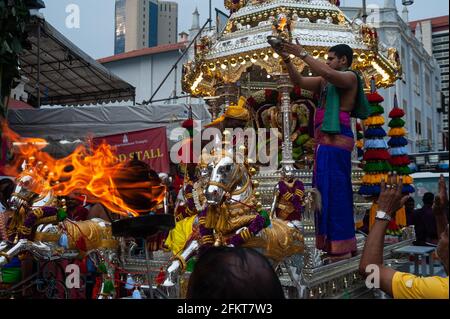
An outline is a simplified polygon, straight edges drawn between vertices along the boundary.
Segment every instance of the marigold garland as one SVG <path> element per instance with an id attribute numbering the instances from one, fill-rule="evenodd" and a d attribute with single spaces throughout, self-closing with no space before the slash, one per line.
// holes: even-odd
<path id="1" fill-rule="evenodd" d="M 406 130 L 403 128 L 393 128 L 389 130 L 388 135 L 388 136 L 392 137 L 396 136 L 401 137 L 406 135 Z"/>
<path id="2" fill-rule="evenodd" d="M 379 104 L 384 101 L 383 97 L 376 92 L 375 82 L 373 78 L 371 82 L 372 89 L 371 93 L 367 95 L 370 105 L 370 117 L 364 121 L 365 126 L 369 128 L 365 132 L 365 152 L 362 159 L 366 162 L 363 169 L 364 169 L 365 175 L 362 179 L 362 185 L 359 191 L 359 194 L 367 196 L 377 196 L 380 191 L 380 184 L 382 179 L 387 179 L 387 174 L 390 170 L 389 160 L 391 156 L 387 150 L 388 146 L 384 139 L 386 137 L 386 133 L 382 126 L 385 124 L 385 120 L 382 114 L 384 114 L 384 108 Z"/>
<path id="3" fill-rule="evenodd" d="M 384 125 L 385 123 L 384 117 L 379 115 L 377 116 L 372 116 L 365 120 L 364 123 L 367 126 L 377 126 Z"/>

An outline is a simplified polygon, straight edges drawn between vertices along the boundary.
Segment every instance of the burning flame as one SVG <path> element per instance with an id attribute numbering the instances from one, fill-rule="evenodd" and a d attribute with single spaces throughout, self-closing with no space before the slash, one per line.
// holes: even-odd
<path id="1" fill-rule="evenodd" d="M 280 31 L 284 31 L 287 25 L 287 18 L 284 16 L 279 19 L 277 30 L 278 29 Z"/>
<path id="2" fill-rule="evenodd" d="M 14 160 L 4 169 L 7 175 L 19 177 L 27 174 L 40 181 L 34 184 L 32 191 L 39 194 L 53 190 L 57 196 L 75 195 L 82 199 L 84 194 L 89 197 L 88 201 L 95 203 L 101 203 L 111 211 L 126 216 L 130 214 L 137 216 L 141 213 L 147 213 L 155 206 L 162 202 L 166 189 L 159 181 L 146 176 L 144 178 L 125 163 L 119 163 L 110 145 L 103 143 L 96 148 L 92 147 L 88 148 L 82 145 L 78 146 L 72 154 L 62 159 L 56 159 L 41 150 L 48 145 L 47 140 L 36 138 L 23 138 L 9 128 L 6 123 L 2 123 L 2 133 L 12 145 L 15 153 Z M 135 205 L 134 198 L 146 205 Z M 130 176 L 138 177 L 134 181 Z M 20 174 L 21 168 L 26 170 Z M 26 167 L 22 167 L 26 161 Z"/>

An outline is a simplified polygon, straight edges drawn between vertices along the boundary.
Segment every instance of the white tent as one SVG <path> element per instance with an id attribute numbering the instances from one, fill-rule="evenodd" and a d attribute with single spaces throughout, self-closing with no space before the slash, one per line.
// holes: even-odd
<path id="1" fill-rule="evenodd" d="M 202 121 L 203 125 L 211 122 L 211 115 L 204 105 L 196 104 L 190 106 L 186 104 L 165 104 L 161 105 L 135 106 L 106 106 L 84 107 L 65 107 L 29 110 L 10 110 L 8 114 L 8 120 L 10 128 L 23 137 L 30 137 L 43 138 L 49 141 L 52 146 L 56 140 L 60 145 L 53 145 L 52 151 L 46 150 L 50 153 L 61 156 L 66 155 L 74 149 L 77 143 L 69 143 L 78 140 L 84 140 L 88 137 L 99 137 L 143 130 L 158 127 L 166 127 L 168 139 L 172 129 L 179 127 L 188 117 L 191 106 L 193 119 Z M 169 141 L 170 148 L 174 141 Z M 58 142 L 65 141 L 65 143 Z"/>

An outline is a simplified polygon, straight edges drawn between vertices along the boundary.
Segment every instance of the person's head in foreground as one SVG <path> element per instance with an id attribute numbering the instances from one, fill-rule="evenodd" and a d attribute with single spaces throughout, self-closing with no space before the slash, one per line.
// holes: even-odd
<path id="1" fill-rule="evenodd" d="M 238 247 L 212 247 L 201 255 L 190 278 L 188 286 L 187 295 L 187 299 L 284 299 L 284 293 L 279 279 L 267 258 L 255 250 Z"/>

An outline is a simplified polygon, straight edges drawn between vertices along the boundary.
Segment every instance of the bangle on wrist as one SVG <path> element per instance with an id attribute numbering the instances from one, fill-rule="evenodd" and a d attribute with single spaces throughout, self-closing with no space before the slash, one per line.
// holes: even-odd
<path id="1" fill-rule="evenodd" d="M 299 57 L 303 60 L 308 56 L 308 52 L 304 49 L 299 53 Z"/>

